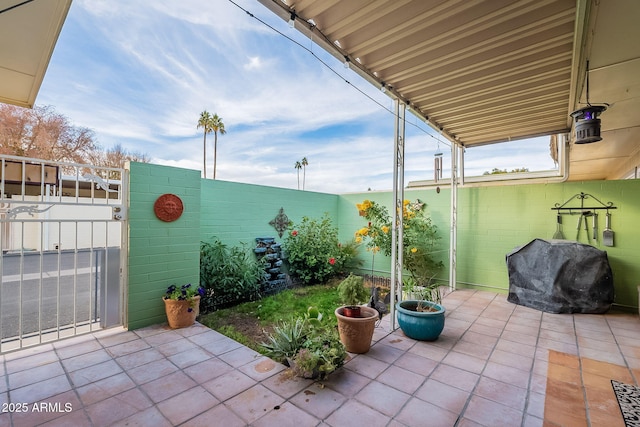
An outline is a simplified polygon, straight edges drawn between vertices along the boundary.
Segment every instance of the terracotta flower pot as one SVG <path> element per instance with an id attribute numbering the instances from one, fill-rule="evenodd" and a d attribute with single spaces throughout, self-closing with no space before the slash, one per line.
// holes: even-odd
<path id="1" fill-rule="evenodd" d="M 344 306 L 335 310 L 335 314 L 338 320 L 338 325 L 340 340 L 344 345 L 348 352 L 360 354 L 368 352 L 370 348 L 376 322 L 379 320 L 378 312 L 372 308 L 363 306 L 361 309 L 361 317 L 354 318 L 344 316 Z"/>
<path id="2" fill-rule="evenodd" d="M 186 327 L 193 325 L 197 316 L 199 313 L 200 296 L 196 296 L 189 300 L 183 300 L 163 299 L 165 306 L 165 310 L 168 322 L 170 328 L 174 329 Z"/>
<path id="3" fill-rule="evenodd" d="M 345 315 L 343 316 L 355 318 L 361 317 L 361 307 L 359 306 L 344 306 L 341 314 Z"/>

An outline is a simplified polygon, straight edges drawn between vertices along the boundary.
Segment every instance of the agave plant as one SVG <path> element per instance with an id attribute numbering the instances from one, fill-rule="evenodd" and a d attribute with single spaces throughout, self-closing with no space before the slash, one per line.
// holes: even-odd
<path id="1" fill-rule="evenodd" d="M 266 355 L 281 362 L 283 362 L 295 355 L 303 345 L 306 339 L 305 326 L 305 318 L 298 318 L 294 321 L 283 321 L 276 325 L 273 334 L 267 334 L 268 342 L 259 344 L 267 350 Z"/>

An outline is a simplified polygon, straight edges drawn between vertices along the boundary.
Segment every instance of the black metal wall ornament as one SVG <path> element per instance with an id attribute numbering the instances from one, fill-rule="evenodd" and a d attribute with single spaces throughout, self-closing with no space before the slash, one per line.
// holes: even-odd
<path id="1" fill-rule="evenodd" d="M 618 208 L 611 202 L 604 203 L 594 196 L 588 193 L 581 192 L 574 195 L 561 204 L 555 203 L 551 209 L 558 211 L 568 211 L 570 214 L 575 213 L 582 214 L 586 211 L 603 210 L 609 211 Z M 580 206 L 570 206 L 570 202 L 574 200 L 580 200 Z M 592 203 L 591 206 L 585 206 L 585 200 L 592 199 L 597 203 Z"/>
<path id="2" fill-rule="evenodd" d="M 282 206 L 274 219 L 269 222 L 270 225 L 273 226 L 278 233 L 278 235 L 281 239 L 285 231 L 291 224 L 291 222 L 287 216 L 284 212 L 284 208 Z"/>

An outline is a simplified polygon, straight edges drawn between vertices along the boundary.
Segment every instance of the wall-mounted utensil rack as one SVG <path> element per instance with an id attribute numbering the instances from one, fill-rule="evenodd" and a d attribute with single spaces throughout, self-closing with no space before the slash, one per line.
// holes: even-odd
<path id="1" fill-rule="evenodd" d="M 604 203 L 594 196 L 588 193 L 581 192 L 572 196 L 562 204 L 556 203 L 551 209 L 559 212 L 562 211 L 567 211 L 571 214 L 575 213 L 582 214 L 596 210 L 605 210 L 607 211 L 618 208 L 611 202 Z M 594 206 L 585 206 L 585 200 L 592 199 L 598 204 Z M 575 200 L 580 200 L 580 206 L 566 206 Z"/>

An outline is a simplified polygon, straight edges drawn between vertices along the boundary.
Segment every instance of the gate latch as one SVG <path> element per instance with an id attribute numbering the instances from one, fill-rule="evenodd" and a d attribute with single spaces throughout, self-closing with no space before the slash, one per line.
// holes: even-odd
<path id="1" fill-rule="evenodd" d="M 113 215 L 113 219 L 119 221 L 123 221 L 127 219 L 127 214 L 126 210 L 123 206 L 119 205 L 113 205 L 112 208 Z"/>

